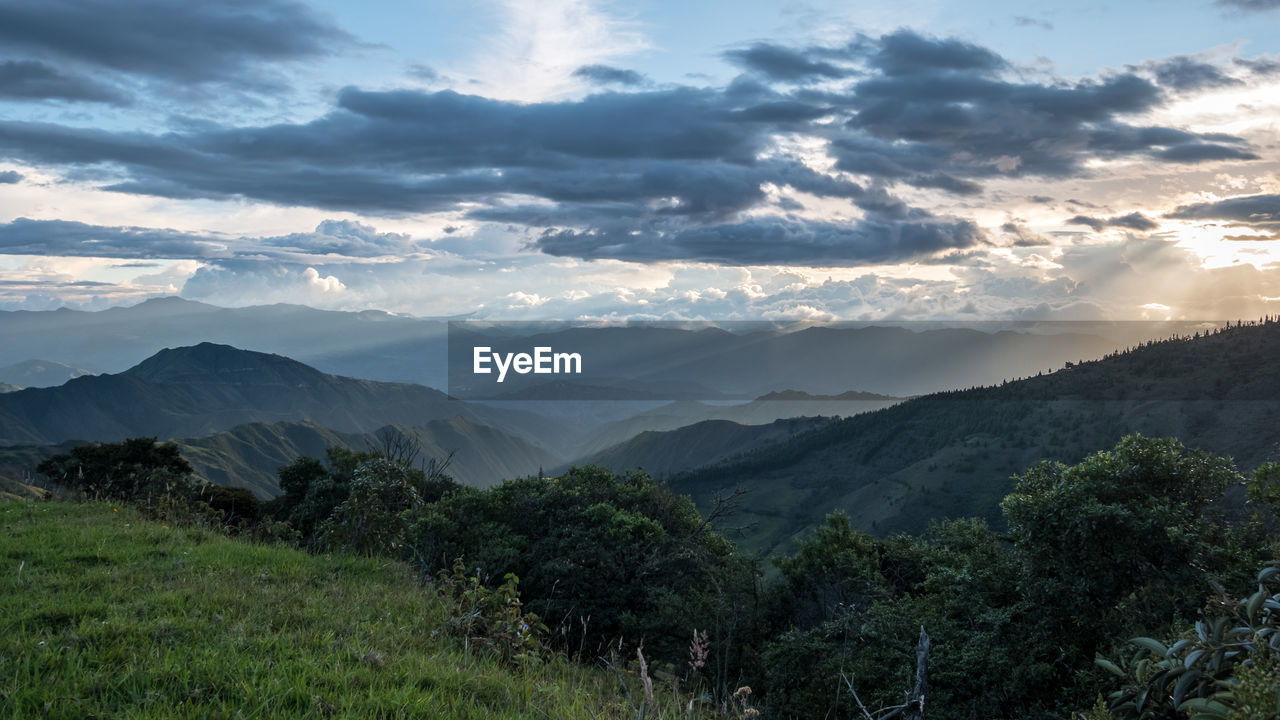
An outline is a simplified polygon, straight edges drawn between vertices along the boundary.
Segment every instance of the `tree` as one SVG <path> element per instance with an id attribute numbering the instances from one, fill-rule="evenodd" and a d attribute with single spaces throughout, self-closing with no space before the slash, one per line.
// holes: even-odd
<path id="1" fill-rule="evenodd" d="M 1089 666 L 1096 652 L 1105 651 L 1120 638 L 1150 633 L 1195 616 L 1208 581 L 1220 580 L 1242 566 L 1231 553 L 1230 529 L 1211 508 L 1228 486 L 1243 483 L 1229 460 L 1198 451 L 1187 451 L 1176 439 L 1153 439 L 1135 435 L 1123 438 L 1113 450 L 1095 453 L 1073 467 L 1045 460 L 1018 477 L 1017 489 L 1002 502 L 1018 558 L 1024 565 L 1023 593 L 1030 616 L 1023 618 L 1032 645 L 1041 652 L 1034 662 L 1059 683 L 1076 682 L 1070 676 Z"/>
<path id="2" fill-rule="evenodd" d="M 125 501 L 158 501 L 162 499 L 188 500 L 197 486 L 191 465 L 181 456 L 176 445 L 158 442 L 154 437 L 142 437 L 111 443 L 96 443 L 77 446 L 68 453 L 51 457 L 37 465 L 37 471 L 54 483 L 62 485 L 90 498 Z"/>

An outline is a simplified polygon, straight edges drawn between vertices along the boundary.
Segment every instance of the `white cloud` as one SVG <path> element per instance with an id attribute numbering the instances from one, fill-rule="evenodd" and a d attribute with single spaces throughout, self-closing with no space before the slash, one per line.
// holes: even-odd
<path id="1" fill-rule="evenodd" d="M 499 99 L 529 102 L 563 98 L 583 89 L 582 81 L 571 74 L 583 65 L 609 63 L 647 48 L 648 42 L 634 24 L 610 14 L 609 10 L 600 0 L 544 0 L 537 2 L 522 0 L 494 0 L 500 29 L 482 42 L 476 56 L 460 75 L 478 80 L 485 96 Z M 464 86 L 454 88 L 466 92 Z"/>

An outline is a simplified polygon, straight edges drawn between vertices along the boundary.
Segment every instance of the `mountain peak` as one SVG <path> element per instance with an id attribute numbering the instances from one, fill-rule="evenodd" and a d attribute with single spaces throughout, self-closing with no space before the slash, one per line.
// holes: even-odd
<path id="1" fill-rule="evenodd" d="M 197 345 L 164 349 L 126 371 L 125 374 L 154 383 L 203 384 L 213 382 L 238 384 L 306 386 L 324 382 L 328 376 L 300 362 L 279 355 L 246 350 L 227 345 L 204 342 Z"/>

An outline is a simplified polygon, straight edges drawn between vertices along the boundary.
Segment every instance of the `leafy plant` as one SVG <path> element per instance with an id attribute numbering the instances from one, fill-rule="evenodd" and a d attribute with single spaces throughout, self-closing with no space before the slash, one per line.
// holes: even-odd
<path id="1" fill-rule="evenodd" d="M 457 558 L 450 571 L 435 578 L 435 588 L 445 604 L 447 615 L 444 627 L 448 633 L 462 639 L 467 648 L 477 648 L 495 653 L 508 663 L 523 664 L 539 659 L 543 647 L 539 636 L 547 634 L 547 628 L 536 615 L 524 611 L 518 592 L 518 578 L 513 574 L 506 574 L 501 585 L 495 588 L 486 587 L 480 580 L 478 567 L 475 575 L 468 572 L 462 559 Z"/>
<path id="2" fill-rule="evenodd" d="M 1257 590 L 1246 598 L 1232 599 L 1224 593 L 1207 603 L 1195 626 L 1170 645 L 1146 636 L 1132 639 L 1133 652 L 1115 662 L 1099 657 L 1095 664 L 1125 681 L 1125 685 L 1111 695 L 1110 711 L 1118 717 L 1142 719 L 1179 716 L 1197 720 L 1265 720 L 1280 716 L 1280 563 L 1271 563 L 1257 575 Z"/>

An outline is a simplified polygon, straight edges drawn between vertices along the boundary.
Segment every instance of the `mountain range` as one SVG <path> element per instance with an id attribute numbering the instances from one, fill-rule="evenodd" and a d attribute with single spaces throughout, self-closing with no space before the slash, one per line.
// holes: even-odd
<path id="1" fill-rule="evenodd" d="M 1186 445 L 1234 457 L 1243 469 L 1280 458 L 1280 365 L 1280 324 L 1270 323 L 1157 342 L 1049 374 L 994 386 L 921 396 L 879 411 L 843 419 L 768 445 L 759 446 L 719 463 L 678 474 L 667 480 L 677 491 L 690 494 L 705 509 L 732 488 L 747 491 L 735 522 L 745 547 L 767 553 L 789 548 L 796 537 L 835 509 L 849 514 L 855 526 L 879 534 L 920 531 L 934 519 L 976 516 L 1000 525 L 999 500 L 1015 486 L 1013 476 L 1043 458 L 1072 463 L 1092 452 L 1110 447 L 1126 433 L 1177 437 Z M 668 442 L 679 446 L 681 434 L 695 429 L 677 430 Z"/>
<path id="2" fill-rule="evenodd" d="M 0 493 L 29 494 L 30 473 L 39 459 L 77 443 L 149 435 L 177 442 L 203 478 L 251 488 L 262 497 L 275 493 L 275 469 L 302 454 L 318 456 L 331 444 L 362 450 L 377 443 L 377 432 L 390 426 L 421 444 L 424 460 L 455 453 L 451 473 L 466 484 L 485 486 L 506 478 L 592 462 L 620 471 L 642 466 L 706 508 L 735 488 L 744 490 L 735 524 L 743 546 L 766 553 L 784 549 L 831 510 L 845 510 L 857 526 L 878 534 L 919 530 L 938 517 L 977 516 L 999 524 L 998 502 L 1013 486 L 1012 476 L 1042 458 L 1073 462 L 1131 432 L 1177 436 L 1189 445 L 1233 456 L 1246 468 L 1277 457 L 1280 423 L 1280 324 L 1268 323 L 1183 335 L 1026 378 L 906 398 L 860 390 L 820 393 L 810 389 L 774 389 L 747 403 L 546 401 L 464 402 L 418 384 L 382 382 L 330 374 L 290 358 L 213 343 L 163 349 L 120 373 L 75 377 L 58 386 L 0 393 Z M 717 330 L 682 331 L 664 336 L 664 342 L 696 348 L 708 337 L 741 350 L 744 343 L 794 343 L 799 354 L 877 336 L 884 341 L 877 364 L 898 357 L 907 373 L 962 360 L 968 347 L 971 360 L 1003 347 L 1012 352 L 1042 343 L 1061 354 L 1080 338 L 1020 336 L 858 327 L 833 335 L 804 330 L 755 340 Z M 906 346 L 941 357 L 908 365 L 898 353 Z M 146 312 L 194 311 L 182 304 L 153 304 Z M 582 341 L 604 344 L 607 333 L 583 332 Z M 684 380 L 711 383 L 723 380 L 689 371 Z M 936 343 L 947 337 L 961 350 L 947 353 Z M 906 390 L 912 382 L 887 383 Z M 674 358 L 667 369 L 686 365 Z"/>

